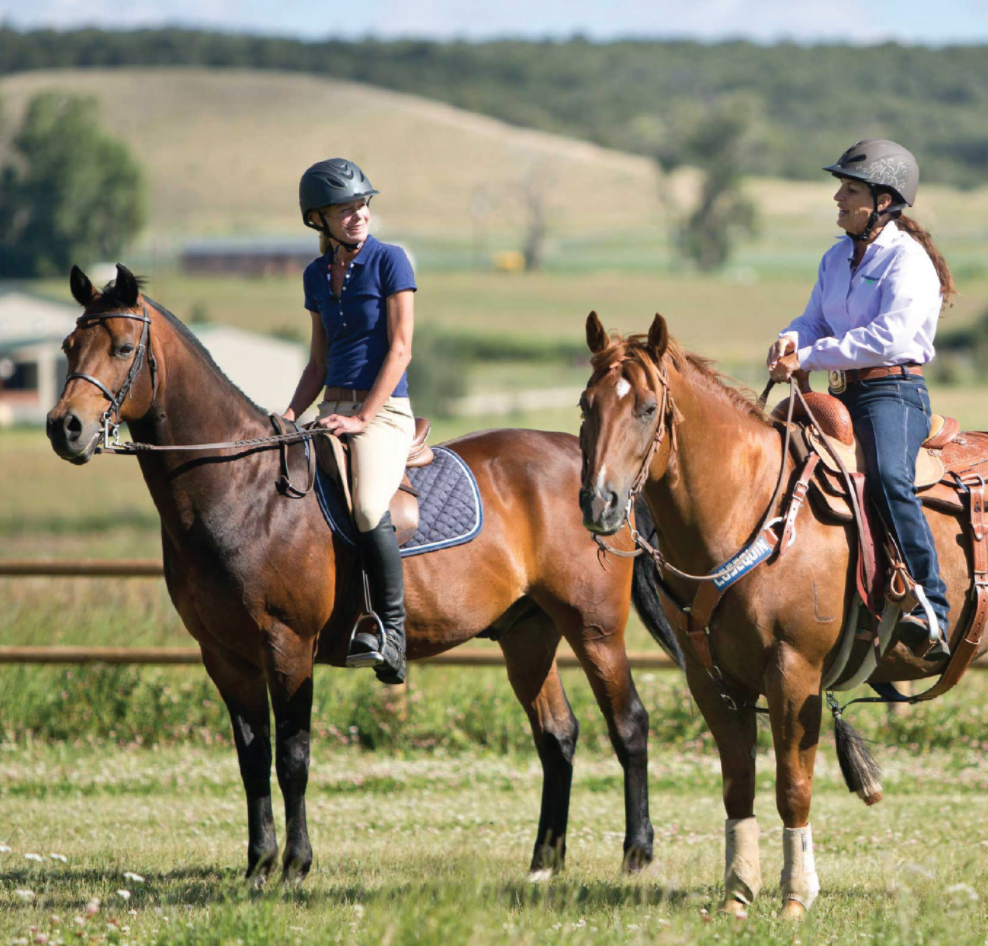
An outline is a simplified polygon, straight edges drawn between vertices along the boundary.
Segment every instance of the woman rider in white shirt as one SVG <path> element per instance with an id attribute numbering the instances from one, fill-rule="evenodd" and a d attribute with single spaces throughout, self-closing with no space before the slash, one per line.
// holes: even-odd
<path id="1" fill-rule="evenodd" d="M 848 234 L 824 255 L 808 305 L 770 347 L 767 363 L 773 381 L 786 381 L 795 370 L 829 370 L 831 392 L 845 403 L 867 460 L 869 493 L 896 540 L 912 577 L 923 590 L 941 632 L 925 656 L 932 661 L 948 656 L 946 633 L 949 607 L 932 537 L 913 484 L 917 454 L 930 429 L 930 402 L 921 367 L 934 357 L 933 340 L 941 310 L 955 289 L 949 268 L 925 229 L 901 212 L 914 204 L 920 172 L 914 156 L 899 144 L 883 139 L 867 139 L 852 145 L 835 164 L 825 168 L 841 181 L 834 198 L 838 206 L 837 224 Z M 900 619 L 899 638 L 922 654 L 931 640 L 928 612 L 921 607 Z"/>

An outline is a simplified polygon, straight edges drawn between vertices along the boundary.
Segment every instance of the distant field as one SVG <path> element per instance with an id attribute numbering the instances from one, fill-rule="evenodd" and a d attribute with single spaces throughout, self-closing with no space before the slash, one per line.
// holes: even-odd
<path id="1" fill-rule="evenodd" d="M 664 314 L 674 335 L 692 349 L 732 365 L 739 363 L 760 364 L 772 339 L 805 305 L 814 279 L 812 272 L 744 282 L 686 274 L 606 271 L 573 274 L 554 272 L 517 274 L 421 271 L 415 313 L 418 323 L 468 335 L 511 336 L 523 341 L 583 340 L 586 314 L 595 308 L 607 328 L 627 332 L 647 331 L 655 311 Z M 214 321 L 259 331 L 287 333 L 307 342 L 310 325 L 303 307 L 299 278 L 246 279 L 188 277 L 166 271 L 150 275 L 147 293 L 185 320 L 202 313 Z M 988 275 L 961 281 L 961 295 L 943 317 L 942 326 L 951 328 L 971 321 L 988 309 Z M 41 292 L 69 302 L 67 279 L 35 284 Z"/>
<path id="2" fill-rule="evenodd" d="M 297 179 L 309 163 L 340 153 L 361 163 L 381 193 L 374 205 L 380 235 L 405 241 L 428 268 L 468 268 L 477 256 L 485 266 L 494 250 L 519 247 L 528 216 L 525 193 L 532 188 L 542 196 L 547 224 L 547 265 L 573 274 L 595 269 L 631 269 L 653 274 L 678 266 L 668 251 L 668 226 L 695 198 L 698 176 L 688 168 L 663 177 L 648 158 L 610 150 L 575 139 L 524 129 L 437 102 L 369 86 L 297 74 L 192 68 L 32 71 L 0 79 L 5 121 L 0 134 L 0 155 L 31 95 L 58 88 L 100 99 L 105 126 L 128 143 L 146 170 L 150 186 L 150 223 L 135 251 L 155 274 L 184 238 L 203 235 L 304 234 L 297 212 Z M 742 244 L 732 266 L 739 275 L 811 274 L 834 229 L 831 179 L 823 174 L 810 183 L 755 179 L 745 185 L 763 217 L 760 235 Z M 929 225 L 956 266 L 977 273 L 988 273 L 988 188 L 962 191 L 938 185 L 922 188 L 916 214 Z"/>
<path id="3" fill-rule="evenodd" d="M 0 80 L 8 127 L 13 125 L 31 95 L 51 87 L 96 96 L 102 103 L 102 119 L 110 131 L 126 140 L 147 170 L 151 186 L 151 244 L 192 234 L 263 232 L 304 233 L 298 213 L 297 182 L 302 171 L 315 161 L 341 153 L 361 163 L 382 195 L 374 203 L 388 232 L 462 238 L 472 234 L 471 202 L 490 204 L 485 227 L 517 234 L 524 218 L 522 191 L 530 182 L 544 191 L 553 223 L 563 231 L 645 226 L 661 215 L 654 171 L 650 161 L 571 139 L 517 128 L 495 120 L 416 97 L 356 84 L 301 75 L 200 69 L 129 69 L 23 73 Z"/>

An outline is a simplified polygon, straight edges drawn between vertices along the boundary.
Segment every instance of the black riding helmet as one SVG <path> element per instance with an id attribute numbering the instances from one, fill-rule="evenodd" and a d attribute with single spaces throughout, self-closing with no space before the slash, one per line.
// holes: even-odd
<path id="1" fill-rule="evenodd" d="M 915 202 L 919 181 L 919 168 L 915 157 L 905 147 L 886 139 L 864 139 L 854 144 L 843 153 L 836 163 L 822 168 L 839 178 L 848 178 L 868 183 L 873 199 L 873 210 L 863 232 L 851 237 L 859 241 L 867 241 L 880 216 L 888 216 L 892 219 Z M 890 193 L 893 203 L 880 215 L 878 211 L 878 197 L 883 193 Z"/>
<path id="2" fill-rule="evenodd" d="M 303 173 L 299 186 L 299 202 L 304 225 L 330 236 L 327 222 L 323 214 L 318 215 L 322 225 L 313 224 L 308 217 L 310 212 L 326 206 L 342 204 L 362 198 L 368 198 L 379 193 L 357 164 L 342 158 L 335 158 L 315 163 Z M 357 244 L 347 244 L 337 240 L 351 250 L 357 249 Z"/>

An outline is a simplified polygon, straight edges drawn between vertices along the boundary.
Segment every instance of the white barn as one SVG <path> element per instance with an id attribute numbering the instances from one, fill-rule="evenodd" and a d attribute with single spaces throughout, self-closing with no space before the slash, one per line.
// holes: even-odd
<path id="1" fill-rule="evenodd" d="M 65 358 L 61 351 L 62 341 L 72 330 L 79 313 L 78 307 L 48 300 L 19 291 L 0 293 L 0 427 L 14 424 L 43 425 L 48 411 L 57 401 L 67 373 Z M 303 345 L 223 325 L 208 323 L 189 326 L 227 376 L 256 403 L 265 409 L 281 411 L 286 408 L 308 358 L 308 351 Z"/>

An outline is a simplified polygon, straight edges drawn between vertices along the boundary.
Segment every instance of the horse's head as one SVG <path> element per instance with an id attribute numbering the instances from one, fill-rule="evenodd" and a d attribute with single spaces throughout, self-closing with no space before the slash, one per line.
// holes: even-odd
<path id="1" fill-rule="evenodd" d="M 102 292 L 96 290 L 86 275 L 77 267 L 73 267 L 70 278 L 71 293 L 84 309 L 73 331 L 62 344 L 68 360 L 68 376 L 59 401 L 47 416 L 47 433 L 53 448 L 60 457 L 76 464 L 88 462 L 97 447 L 100 437 L 120 423 L 141 419 L 150 408 L 155 394 L 155 361 L 151 350 L 150 321 L 137 278 L 125 267 L 118 263 L 116 281 Z"/>
<path id="2" fill-rule="evenodd" d="M 649 473 L 656 477 L 664 475 L 670 452 L 661 446 L 670 428 L 674 411 L 663 361 L 669 342 L 665 319 L 657 313 L 648 334 L 609 338 L 595 312 L 591 312 L 586 323 L 587 342 L 591 352 L 593 373 L 580 399 L 583 422 L 579 439 L 584 460 L 579 500 L 585 527 L 597 534 L 612 534 L 623 526 L 630 497 L 640 489 Z"/>

